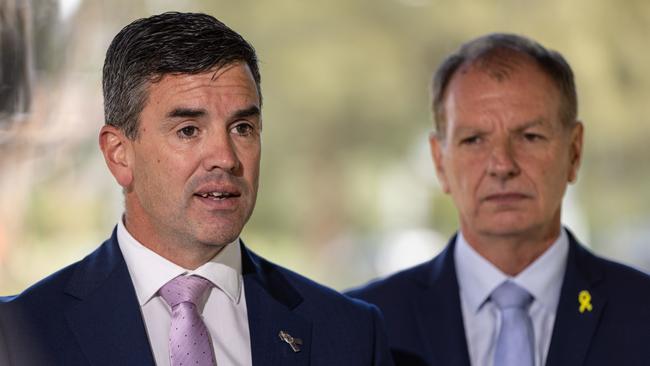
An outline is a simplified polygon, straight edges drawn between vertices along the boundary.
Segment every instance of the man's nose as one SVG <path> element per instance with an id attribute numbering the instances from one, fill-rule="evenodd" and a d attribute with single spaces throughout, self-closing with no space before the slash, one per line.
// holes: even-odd
<path id="1" fill-rule="evenodd" d="M 514 149 L 511 142 L 508 138 L 498 142 L 492 147 L 488 163 L 488 173 L 492 176 L 501 179 L 507 179 L 516 176 L 520 173 L 520 168 L 517 162 Z"/>
<path id="2" fill-rule="evenodd" d="M 210 171 L 214 169 L 220 169 L 232 173 L 236 171 L 240 166 L 240 162 L 237 155 L 236 148 L 228 131 L 219 131 L 219 132 L 211 134 L 204 140 L 203 163 L 204 169 Z"/>

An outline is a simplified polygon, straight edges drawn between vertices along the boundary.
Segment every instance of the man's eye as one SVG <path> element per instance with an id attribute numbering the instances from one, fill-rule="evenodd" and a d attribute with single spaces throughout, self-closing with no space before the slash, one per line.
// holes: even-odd
<path id="1" fill-rule="evenodd" d="M 243 123 L 235 125 L 232 129 L 232 131 L 237 134 L 243 136 L 247 136 L 253 133 L 254 129 L 250 124 L 244 123 Z"/>
<path id="2" fill-rule="evenodd" d="M 179 137 L 184 138 L 191 138 L 196 136 L 198 132 L 198 128 L 194 126 L 188 126 L 181 128 L 178 132 Z"/>
<path id="3" fill-rule="evenodd" d="M 477 136 L 472 136 L 461 139 L 460 143 L 463 145 L 473 145 L 478 143 L 482 140 L 480 136 L 476 135 Z"/>
<path id="4" fill-rule="evenodd" d="M 524 135 L 523 135 L 525 140 L 532 142 L 543 140 L 544 138 L 543 136 L 535 133 L 524 133 Z"/>

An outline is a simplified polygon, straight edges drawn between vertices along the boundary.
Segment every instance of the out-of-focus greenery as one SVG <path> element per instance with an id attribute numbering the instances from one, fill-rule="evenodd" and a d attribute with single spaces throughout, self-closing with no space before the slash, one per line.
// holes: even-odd
<path id="1" fill-rule="evenodd" d="M 34 27 L 35 93 L 31 124 L 21 134 L 30 147 L 0 150 L 1 154 L 13 154 L 15 159 L 0 159 L 0 293 L 18 291 L 38 278 L 83 255 L 108 236 L 121 211 L 121 194 L 107 171 L 94 141 L 102 122 L 101 95 L 101 67 L 106 47 L 120 28 L 137 18 L 168 10 L 210 12 L 243 35 L 256 47 L 261 61 L 264 119 L 262 173 L 258 205 L 242 237 L 255 251 L 339 289 L 364 282 L 377 273 L 376 254 L 390 246 L 390 235 L 412 229 L 434 230 L 443 240 L 457 228 L 455 208 L 437 187 L 426 144 L 431 125 L 428 90 L 431 73 L 442 59 L 465 41 L 488 32 L 511 32 L 525 34 L 564 54 L 576 72 L 581 116 L 586 128 L 584 159 L 578 182 L 567 201 L 579 234 L 597 251 L 650 270 L 650 252 L 645 245 L 650 225 L 650 175 L 648 138 L 650 134 L 650 54 L 647 44 L 650 33 L 650 3 L 644 0 L 608 1 L 576 0 L 463 0 L 197 1 L 85 1 L 66 19 L 56 18 L 57 8 L 51 1 L 33 1 Z"/>

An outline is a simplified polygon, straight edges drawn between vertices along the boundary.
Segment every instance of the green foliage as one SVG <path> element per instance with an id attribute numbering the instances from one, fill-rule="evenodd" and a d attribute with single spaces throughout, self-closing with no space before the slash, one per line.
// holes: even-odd
<path id="1" fill-rule="evenodd" d="M 290 245 L 302 247 L 293 259 L 277 259 L 291 263 L 319 254 L 343 235 L 369 253 L 377 250 L 377 242 L 367 238 L 408 226 L 427 227 L 448 235 L 457 228 L 455 208 L 435 183 L 426 146 L 427 133 L 431 128 L 428 85 L 432 72 L 442 59 L 466 40 L 491 31 L 523 33 L 564 54 L 575 70 L 580 104 L 579 114 L 586 127 L 584 161 L 576 191 L 578 212 L 584 217 L 594 245 L 608 245 L 602 240 L 631 221 L 648 221 L 650 200 L 647 139 L 650 135 L 650 60 L 647 42 L 650 35 L 650 2 L 643 0 L 612 1 L 574 0 L 438 0 L 222 1 L 141 1 L 121 0 L 109 2 L 85 1 L 70 23 L 50 30 L 71 35 L 63 49 L 38 45 L 36 60 L 48 79 L 57 74 L 61 83 L 79 83 L 87 90 L 98 90 L 102 58 L 111 38 L 121 27 L 136 18 L 168 10 L 209 12 L 243 34 L 256 47 L 261 60 L 264 126 L 261 186 L 257 208 L 245 232 L 264 253 L 273 253 L 273 246 L 280 245 L 280 257 L 291 256 Z M 48 178 L 32 186 L 24 219 L 26 235 L 46 242 L 47 237 L 63 230 L 92 230 L 106 234 L 107 221 L 119 215 L 119 195 L 105 193 L 110 177 L 87 195 L 75 195 L 80 185 L 77 178 L 103 164 L 99 159 L 80 159 L 79 164 L 56 172 L 56 164 L 37 173 Z M 312 274 L 322 281 L 348 285 L 363 281 L 348 268 L 356 257 L 340 258 L 335 270 L 310 259 Z M 87 154 L 88 140 L 94 146 L 97 131 L 85 128 L 83 139 L 67 139 L 70 155 Z M 56 95 L 61 85 L 42 85 L 41 95 Z M 398 202 L 412 206 L 419 217 L 407 217 Z M 87 74 L 85 78 L 70 77 L 81 69 Z M 414 195 L 419 191 L 430 192 L 427 198 Z M 35 30 L 46 40 L 41 26 Z M 65 119 L 58 115 L 47 122 Z M 397 202 L 395 209 L 384 202 Z M 58 102 L 47 99 L 50 107 Z M 90 116 L 101 116 L 99 109 Z"/>

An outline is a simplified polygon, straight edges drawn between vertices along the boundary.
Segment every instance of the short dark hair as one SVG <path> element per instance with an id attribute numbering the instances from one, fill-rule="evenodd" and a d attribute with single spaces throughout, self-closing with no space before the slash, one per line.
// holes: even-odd
<path id="1" fill-rule="evenodd" d="M 576 121 L 578 105 L 573 71 L 568 63 L 561 54 L 556 51 L 547 49 L 532 39 L 515 34 L 493 33 L 472 40 L 464 44 L 455 52 L 447 57 L 435 72 L 432 84 L 432 106 L 436 130 L 439 136 L 444 136 L 446 125 L 444 109 L 444 100 L 447 87 L 454 74 L 462 65 L 472 65 L 478 62 L 486 61 L 484 66 L 498 68 L 501 63 L 509 61 L 504 57 L 528 56 L 537 64 L 544 73 L 548 75 L 558 88 L 562 96 L 560 110 L 560 120 L 568 125 Z M 501 60 L 494 60 L 501 57 Z"/>
<path id="2" fill-rule="evenodd" d="M 254 48 L 239 34 L 215 18 L 207 14 L 193 13 L 168 12 L 137 20 L 126 26 L 116 35 L 107 51 L 103 69 L 103 84 L 105 123 L 120 128 L 130 140 L 138 137 L 138 119 L 147 99 L 147 89 L 150 84 L 159 81 L 165 74 L 192 74 L 204 72 L 216 67 L 219 68 L 237 62 L 246 62 L 255 81 L 261 101 L 260 76 L 257 58 Z"/>

